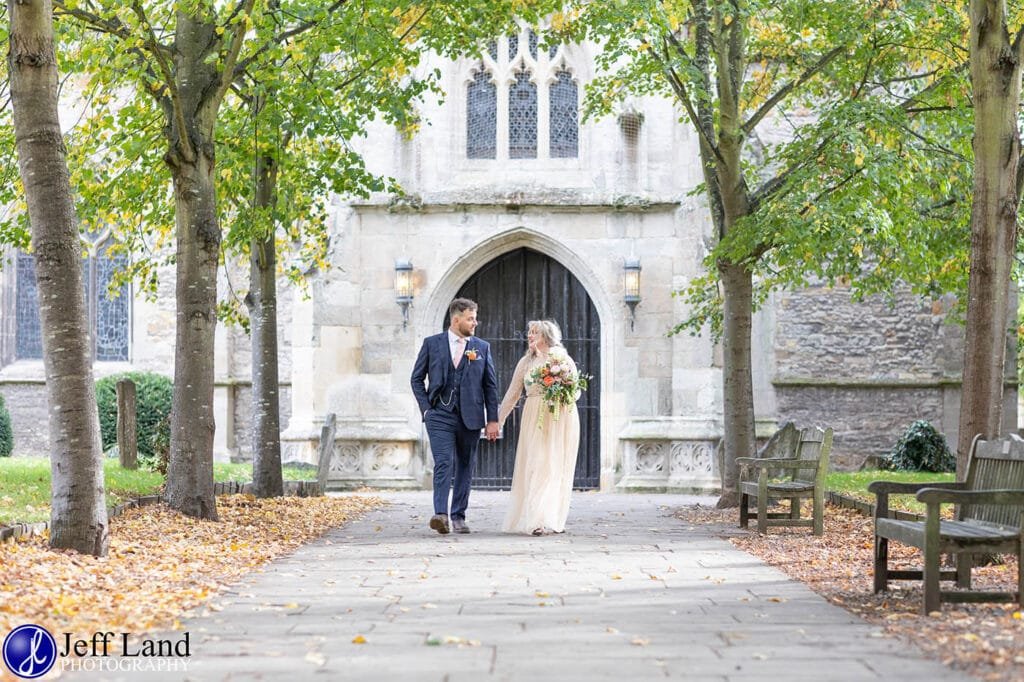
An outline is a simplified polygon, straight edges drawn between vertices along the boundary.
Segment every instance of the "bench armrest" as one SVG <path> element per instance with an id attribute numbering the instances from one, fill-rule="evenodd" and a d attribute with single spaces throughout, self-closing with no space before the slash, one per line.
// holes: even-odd
<path id="1" fill-rule="evenodd" d="M 965 484 L 961 482 L 933 482 L 929 483 L 919 482 L 874 481 L 869 484 L 867 491 L 876 495 L 881 493 L 892 494 L 909 494 L 916 493 L 920 490 L 927 488 L 946 489 L 959 489 L 963 488 Z"/>
<path id="2" fill-rule="evenodd" d="M 885 481 L 872 481 L 868 487 L 868 492 L 876 495 L 875 512 L 875 518 L 887 518 L 889 514 L 889 494 L 911 494 L 926 489 L 939 489 L 945 491 L 951 491 L 963 489 L 966 484 L 962 482 L 934 482 L 930 483 Z"/>
<path id="3" fill-rule="evenodd" d="M 961 504 L 1019 505 L 1024 507 L 1024 490 L 1016 489 L 970 490 L 954 490 L 939 488 L 932 486 L 919 491 L 916 496 L 916 500 L 930 505 L 934 505 L 950 503 Z"/>

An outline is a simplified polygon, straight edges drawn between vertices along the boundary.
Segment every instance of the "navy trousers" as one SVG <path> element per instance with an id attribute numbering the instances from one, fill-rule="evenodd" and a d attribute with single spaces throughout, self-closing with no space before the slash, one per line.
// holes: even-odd
<path id="1" fill-rule="evenodd" d="M 433 484 L 434 514 L 449 514 L 449 491 L 453 488 L 450 514 L 452 518 L 465 519 L 480 433 L 478 429 L 467 429 L 458 414 L 438 409 L 430 409 L 426 416 L 425 422 L 434 461 Z"/>

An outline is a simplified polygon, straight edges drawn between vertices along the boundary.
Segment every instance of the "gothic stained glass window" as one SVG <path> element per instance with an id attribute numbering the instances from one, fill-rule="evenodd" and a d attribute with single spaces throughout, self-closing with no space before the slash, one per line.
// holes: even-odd
<path id="1" fill-rule="evenodd" d="M 41 359 L 43 355 L 37 289 L 34 269 L 34 259 L 30 254 L 18 253 L 16 261 L 16 325 L 15 354 L 18 359 Z"/>
<path id="2" fill-rule="evenodd" d="M 511 63 L 515 58 L 518 52 L 518 46 L 519 42 L 518 35 L 512 34 L 514 35 L 509 35 L 507 39 L 508 43 L 508 59 Z"/>
<path id="3" fill-rule="evenodd" d="M 533 59 L 537 60 L 538 48 L 538 36 L 534 31 L 530 30 L 528 34 L 528 42 L 529 52 Z"/>
<path id="4" fill-rule="evenodd" d="M 496 159 L 497 137 L 497 89 L 495 84 L 490 82 L 490 77 L 482 67 L 474 77 L 472 82 L 468 85 L 467 98 L 467 157 L 473 159 Z"/>
<path id="5" fill-rule="evenodd" d="M 549 59 L 554 59 L 558 51 L 560 46 L 556 43 L 551 45 L 548 50 Z"/>
<path id="6" fill-rule="evenodd" d="M 93 355 L 97 361 L 128 361 L 130 297 L 127 284 L 121 288 L 120 295 L 112 299 L 108 297 L 107 288 L 115 270 L 125 264 L 125 256 L 108 257 L 101 249 L 101 255 L 82 260 L 84 293 L 88 304 L 89 324 L 92 331 Z M 34 257 L 30 254 L 19 253 L 17 257 L 16 286 L 16 329 L 15 354 L 18 359 L 42 359 L 42 348 L 38 293 L 35 280 Z"/>
<path id="7" fill-rule="evenodd" d="M 537 86 L 530 82 L 530 74 L 526 71 L 520 71 L 515 74 L 516 80 L 509 90 L 509 159 L 537 158 L 537 131 L 538 109 Z"/>
<path id="8" fill-rule="evenodd" d="M 496 62 L 498 58 L 498 44 L 496 40 L 491 40 L 488 44 L 488 52 L 492 60 Z"/>
<path id="9" fill-rule="evenodd" d="M 556 81 L 550 85 L 549 118 L 549 129 L 550 133 L 549 146 L 551 158 L 574 158 L 578 156 L 578 111 L 577 106 L 578 90 L 569 72 L 563 70 L 558 72 Z"/>
<path id="10" fill-rule="evenodd" d="M 127 285 L 122 285 L 114 298 L 108 292 L 110 283 L 116 270 L 123 268 L 128 264 L 125 255 L 108 256 L 105 252 L 93 260 L 94 273 L 91 280 L 94 286 L 92 301 L 95 307 L 93 313 L 94 323 L 92 327 L 95 340 L 95 356 L 98 361 L 128 361 L 129 297 Z"/>

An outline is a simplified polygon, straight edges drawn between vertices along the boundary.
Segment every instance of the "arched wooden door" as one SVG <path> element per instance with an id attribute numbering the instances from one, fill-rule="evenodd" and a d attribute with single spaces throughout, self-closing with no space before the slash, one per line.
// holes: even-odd
<path id="1" fill-rule="evenodd" d="M 507 388 L 517 363 L 527 349 L 526 324 L 529 320 L 551 318 L 563 329 L 563 343 L 582 371 L 593 376 L 589 389 L 578 403 L 581 422 L 581 437 L 574 482 L 577 489 L 594 489 L 600 485 L 600 427 L 599 398 L 601 389 L 600 364 L 600 323 L 596 309 L 582 284 L 563 266 L 555 260 L 531 249 L 523 248 L 500 256 L 484 266 L 463 285 L 457 295 L 471 299 L 479 303 L 477 335 L 491 344 L 498 377 L 499 401 Z M 480 489 L 509 489 L 511 482 L 522 408 L 521 404 L 505 423 L 502 438 L 494 443 L 481 440 L 473 487 Z"/>

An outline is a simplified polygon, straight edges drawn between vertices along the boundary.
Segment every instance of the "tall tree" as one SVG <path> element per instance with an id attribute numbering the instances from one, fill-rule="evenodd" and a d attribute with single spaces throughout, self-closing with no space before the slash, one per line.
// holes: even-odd
<path id="1" fill-rule="evenodd" d="M 216 325 L 217 275 L 221 238 L 216 189 L 216 128 L 219 111 L 241 60 L 247 32 L 253 21 L 256 0 L 222 3 L 205 0 L 188 0 L 176 3 L 144 3 L 140 0 L 125 5 L 104 0 L 82 3 L 56 0 L 61 14 L 79 21 L 84 28 L 105 36 L 124 57 L 102 71 L 108 84 L 131 85 L 151 96 L 163 116 L 164 159 L 173 181 L 176 243 L 176 329 L 174 385 L 171 421 L 171 449 L 166 491 L 167 504 L 189 516 L 217 519 L 212 477 L 213 445 L 214 334 Z M 114 72 L 118 65 L 127 72 Z"/>
<path id="2" fill-rule="evenodd" d="M 1021 103 L 1022 52 L 1024 48 L 1024 27 L 1011 36 L 1007 0 L 970 0 L 970 73 L 975 115 L 974 152 L 974 179 L 971 218 L 970 270 L 966 322 L 966 337 L 958 447 L 958 472 L 964 475 L 971 442 L 976 433 L 993 438 L 1001 433 L 1010 290 L 1017 244 L 1018 212 L 1023 172 L 1018 114 Z"/>
<path id="3" fill-rule="evenodd" d="M 8 0 L 7 8 L 10 24 L 8 64 L 15 136 L 20 173 L 26 198 L 34 252 L 48 399 L 52 476 L 50 545 L 69 549 L 98 556 L 107 555 L 108 530 L 98 416 L 94 393 L 88 328 L 83 289 L 80 241 L 58 112 L 58 77 L 51 0 Z"/>
<path id="4" fill-rule="evenodd" d="M 235 79 L 267 50 L 330 20 L 331 14 L 346 4 L 345 0 L 324 4 L 307 2 L 273 3 L 273 9 L 283 6 L 287 21 L 257 36 L 253 29 L 269 20 L 266 6 L 253 0 L 219 3 L 208 0 L 188 0 L 176 4 L 133 2 L 127 6 L 103 0 L 83 3 L 57 0 L 58 9 L 86 29 L 104 37 L 117 58 L 103 65 L 94 60 L 104 49 L 90 53 L 105 85 L 133 85 L 136 93 L 150 96 L 162 115 L 163 159 L 170 173 L 174 191 L 176 290 L 177 305 L 174 390 L 171 431 L 171 448 L 166 497 L 171 506 L 191 516 L 215 519 L 217 515 L 213 494 L 212 457 L 215 425 L 213 416 L 214 334 L 216 324 L 217 276 L 222 240 L 221 217 L 217 200 L 216 133 L 222 105 Z"/>
<path id="5" fill-rule="evenodd" d="M 223 128 L 228 136 L 246 143 L 233 145 L 222 158 L 222 164 L 250 173 L 239 172 L 226 194 L 239 200 L 225 202 L 230 226 L 226 242 L 227 250 L 249 255 L 249 289 L 245 297 L 251 340 L 253 415 L 252 439 L 254 493 L 260 496 L 282 495 L 277 337 L 277 255 L 279 238 L 285 236 L 320 264 L 328 243 L 324 211 L 330 191 L 343 196 L 367 196 L 370 192 L 394 187 L 365 170 L 361 157 L 348 146 L 348 140 L 363 133 L 366 123 L 379 115 L 398 125 L 412 116 L 413 102 L 427 86 L 426 80 L 410 77 L 409 68 L 418 62 L 419 53 L 412 42 L 413 31 L 430 10 L 427 6 L 402 9 L 378 2 L 337 12 L 329 28 L 311 31 L 270 50 L 236 79 L 231 96 L 239 103 L 224 115 Z M 302 278 L 294 267 L 288 274 L 294 281 Z"/>
<path id="6" fill-rule="evenodd" d="M 106 99 L 114 111 L 101 114 L 104 126 L 121 128 L 113 135 L 122 145 L 137 184 L 131 189 L 112 188 L 111 194 L 126 198 L 145 196 L 144 205 L 155 206 L 157 171 L 139 175 L 139 167 L 151 158 L 152 140 L 159 139 L 166 152 L 162 156 L 174 186 L 178 313 L 171 454 L 167 492 L 169 504 L 188 514 L 216 518 L 212 493 L 213 379 L 213 340 L 217 260 L 222 244 L 223 206 L 218 203 L 216 188 L 228 178 L 249 176 L 250 164 L 243 173 L 214 161 L 232 146 L 216 145 L 226 99 L 232 91 L 245 92 L 245 75 L 304 57 L 304 37 L 338 35 L 337 26 L 343 24 L 350 42 L 338 48 L 346 55 L 364 55 L 373 42 L 373 34 L 347 31 L 365 18 L 391 15 L 401 37 L 403 19 L 433 10 L 434 43 L 466 43 L 483 27 L 494 27 L 514 14 L 528 14 L 537 2 L 478 0 L 453 8 L 446 2 L 414 3 L 407 0 L 376 0 L 364 3 L 336 0 L 325 4 L 311 0 L 236 1 L 188 0 L 173 4 L 136 0 L 126 5 L 108 0 L 54 0 L 62 16 L 103 39 L 81 42 L 81 64 L 108 93 L 135 86 L 121 101 L 110 103 L 111 95 L 100 93 L 96 100 Z M 151 265 L 137 262 L 132 271 L 142 275 L 149 290 L 154 286 Z M 253 236 L 261 241 L 258 270 L 264 274 L 268 260 L 265 247 L 270 233 Z M 320 93 L 325 108 L 343 92 Z M 259 432 L 267 435 L 275 428 L 272 421 L 260 420 Z M 267 366 L 270 345 L 261 342 L 264 353 L 256 367 Z M 293 123 L 301 128 L 318 125 L 306 115 Z M 314 37 L 309 47 L 313 56 L 324 55 Z M 157 118 L 143 100 L 147 97 L 157 104 Z M 150 214 L 159 221 L 165 215 L 156 207 Z M 145 216 L 128 207 L 140 219 L 130 221 L 143 225 Z M 297 110 L 310 100 L 301 98 L 293 104 Z M 135 245 L 145 241 L 129 235 L 128 241 Z M 261 381 L 263 395 L 273 380 Z M 268 308 L 253 298 L 263 312 Z"/>
<path id="7" fill-rule="evenodd" d="M 716 245 L 707 261 L 709 276 L 698 278 L 686 295 L 695 313 L 676 329 L 700 330 L 708 321 L 722 340 L 725 468 L 720 506 L 737 504 L 735 458 L 755 450 L 751 357 L 751 314 L 770 287 L 797 284 L 816 274 L 828 280 L 852 276 L 864 292 L 891 286 L 895 275 L 907 275 L 926 286 L 954 277 L 960 261 L 955 239 L 937 240 L 956 233 L 957 224 L 948 220 L 966 195 L 954 169 L 970 165 L 958 145 L 963 135 L 945 135 L 962 121 L 960 115 L 941 122 L 934 115 L 951 108 L 966 57 L 938 37 L 959 20 L 954 9 L 923 1 L 856 0 L 845 3 L 818 3 L 805 0 L 625 0 L 603 3 L 572 1 L 554 23 L 569 37 L 590 38 L 604 47 L 598 62 L 603 72 L 589 88 L 587 115 L 608 115 L 623 98 L 654 94 L 672 96 L 697 136 L 704 182 L 701 188 L 710 209 Z M 925 258 L 899 258 L 903 244 L 914 250 L 924 243 L 935 248 Z M 764 129 L 783 131 L 788 139 L 774 143 Z"/>

